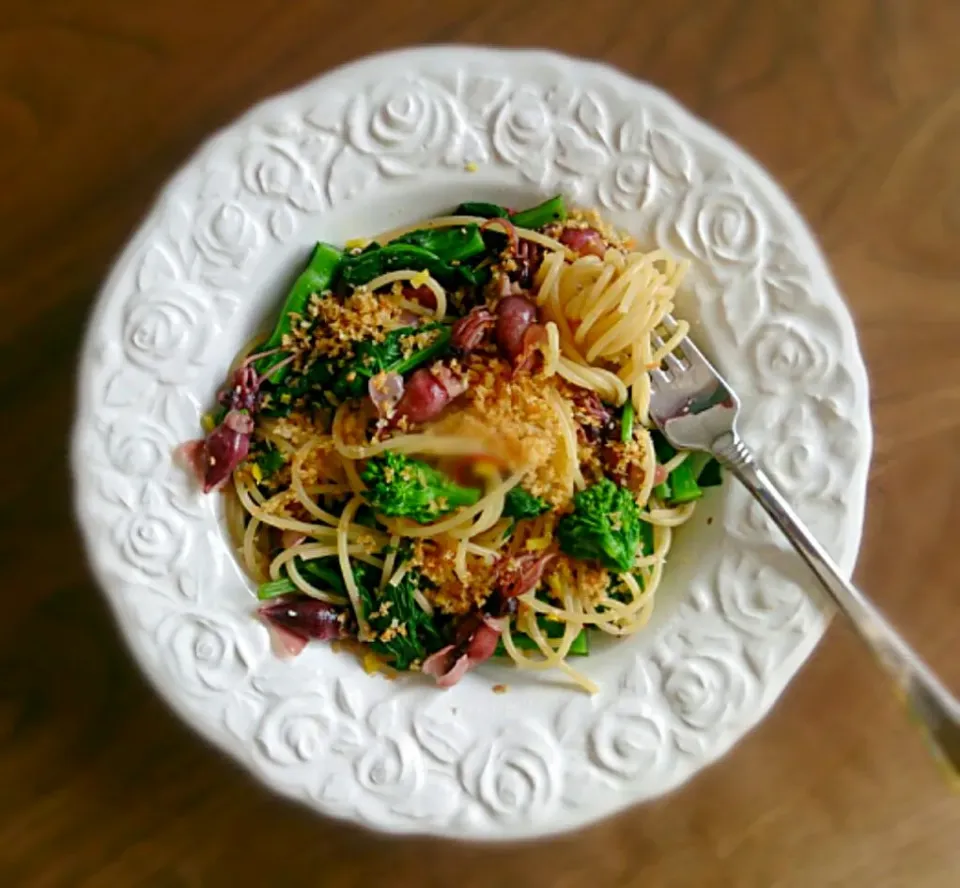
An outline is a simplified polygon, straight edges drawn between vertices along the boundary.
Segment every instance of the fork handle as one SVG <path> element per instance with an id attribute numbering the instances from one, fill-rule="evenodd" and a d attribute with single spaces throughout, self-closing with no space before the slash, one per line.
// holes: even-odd
<path id="1" fill-rule="evenodd" d="M 960 789 L 960 704 L 940 682 L 912 649 L 862 593 L 841 575 L 837 565 L 813 536 L 741 439 L 735 433 L 724 433 L 713 443 L 712 452 L 746 487 L 782 531 L 837 605 L 849 617 L 857 631 L 893 680 L 942 763 L 948 766 L 951 779 Z"/>

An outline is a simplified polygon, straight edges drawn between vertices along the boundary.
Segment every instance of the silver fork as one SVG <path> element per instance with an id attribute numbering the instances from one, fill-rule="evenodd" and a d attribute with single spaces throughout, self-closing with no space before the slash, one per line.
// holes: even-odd
<path id="1" fill-rule="evenodd" d="M 680 356 L 670 355 L 652 373 L 651 418 L 675 448 L 710 452 L 741 481 L 781 530 L 837 605 L 846 615 L 892 680 L 926 735 L 927 740 L 956 787 L 960 789 L 960 704 L 865 596 L 841 575 L 839 568 L 806 527 L 736 432 L 740 401 L 723 378 L 687 336 L 679 343 Z M 677 323 L 668 315 L 663 326 L 674 331 Z M 658 348 L 664 343 L 655 335 L 654 341 Z"/>

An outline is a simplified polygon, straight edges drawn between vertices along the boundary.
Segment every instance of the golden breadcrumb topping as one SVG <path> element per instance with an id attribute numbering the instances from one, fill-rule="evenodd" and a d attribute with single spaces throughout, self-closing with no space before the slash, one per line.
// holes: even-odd
<path id="1" fill-rule="evenodd" d="M 455 571 L 456 544 L 446 545 L 441 541 L 418 540 L 414 546 L 411 562 L 436 588 L 423 590 L 430 603 L 446 614 L 465 614 L 475 610 L 484 603 L 492 592 L 493 566 L 476 556 L 467 556 L 468 576 L 466 582 L 462 581 Z"/>
<path id="2" fill-rule="evenodd" d="M 310 297 L 305 317 L 296 320 L 290 333 L 284 337 L 283 346 L 297 350 L 302 354 L 326 358 L 346 357 L 352 353 L 354 344 L 366 340 L 382 342 L 387 332 L 402 325 L 402 310 L 394 296 L 382 294 L 375 294 L 361 287 L 342 300 L 329 293 L 314 295 Z"/>
<path id="3" fill-rule="evenodd" d="M 579 561 L 561 552 L 550 564 L 545 573 L 546 587 L 554 599 L 562 601 L 562 588 L 576 589 L 578 599 L 594 602 L 598 601 L 604 597 L 609 586 L 611 577 L 608 569 L 594 562 Z"/>

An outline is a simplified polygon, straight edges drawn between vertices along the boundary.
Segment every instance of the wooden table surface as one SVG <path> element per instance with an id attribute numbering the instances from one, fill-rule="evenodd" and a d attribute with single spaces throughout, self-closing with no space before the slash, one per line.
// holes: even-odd
<path id="1" fill-rule="evenodd" d="M 817 231 L 856 317 L 871 378 L 876 439 L 865 538 L 856 577 L 953 687 L 960 687 L 960 558 L 960 452 L 960 4 L 952 0 L 621 0 L 617 2 L 334 2 L 61 0 L 20 4 L 5 0 L 0 11 L 0 370 L 4 424 L 0 566 L 6 591 L 0 627 L 0 885 L 7 886 L 475 886 L 762 886 L 766 888 L 944 888 L 960 884 L 960 798 L 949 795 L 876 669 L 840 620 L 765 722 L 726 758 L 673 795 L 575 835 L 511 848 L 383 838 L 319 818 L 273 797 L 178 723 L 140 678 L 85 567 L 72 517 L 66 456 L 78 342 L 99 283 L 161 184 L 205 136 L 254 102 L 361 54 L 421 42 L 536 44 L 603 59 L 661 86 L 746 147 L 781 180 Z"/>

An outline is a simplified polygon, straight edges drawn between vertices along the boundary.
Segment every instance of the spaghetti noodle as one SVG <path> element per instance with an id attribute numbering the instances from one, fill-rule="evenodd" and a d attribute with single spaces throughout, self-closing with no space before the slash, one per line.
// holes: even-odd
<path id="1" fill-rule="evenodd" d="M 641 252 L 592 212 L 567 212 L 561 198 L 516 214 L 492 204 L 465 203 L 452 214 L 395 230 L 345 251 L 319 243 L 267 340 L 240 355 L 205 438 L 183 446 L 206 490 L 225 489 L 228 527 L 246 570 L 259 583 L 260 613 L 284 652 L 295 653 L 311 639 L 354 638 L 385 671 L 423 670 L 445 687 L 490 657 L 502 655 L 524 670 L 558 669 L 589 692 L 597 686 L 573 665 L 595 635 L 627 636 L 644 627 L 652 612 L 675 528 L 687 521 L 715 468 L 673 450 L 649 423 L 650 373 L 687 335 L 684 321 L 657 342 L 686 268 L 663 251 Z"/>

